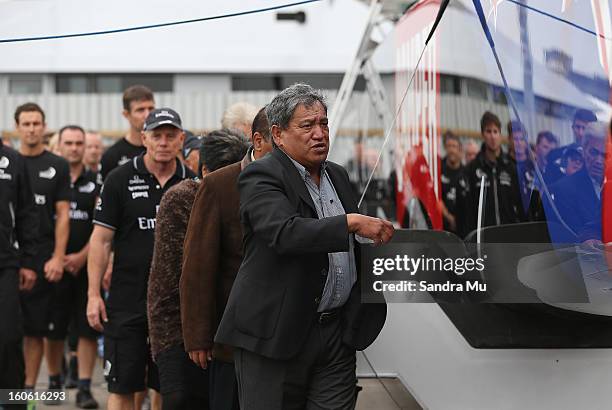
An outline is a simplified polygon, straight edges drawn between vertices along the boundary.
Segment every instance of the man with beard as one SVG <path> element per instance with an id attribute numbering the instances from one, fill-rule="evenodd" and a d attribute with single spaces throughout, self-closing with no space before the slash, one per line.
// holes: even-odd
<path id="1" fill-rule="evenodd" d="M 76 403 L 79 408 L 98 408 L 98 404 L 91 394 L 91 379 L 96 360 L 98 332 L 89 326 L 86 315 L 87 295 L 88 284 L 86 267 L 94 210 L 100 189 L 97 180 L 97 173 L 85 168 L 83 162 L 86 138 L 84 130 L 80 127 L 75 125 L 69 125 L 62 128 L 59 132 L 58 149 L 62 157 L 68 161 L 70 168 L 71 187 L 70 210 L 70 233 L 64 261 L 64 275 L 58 286 L 59 294 L 56 306 L 63 318 L 62 326 L 67 327 L 71 320 L 78 339 L 76 354 L 78 362 L 78 390 L 76 398 Z"/>

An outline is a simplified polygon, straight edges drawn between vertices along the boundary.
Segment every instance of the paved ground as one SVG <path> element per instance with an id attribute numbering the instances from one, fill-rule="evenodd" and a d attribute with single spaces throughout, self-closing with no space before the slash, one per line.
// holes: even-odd
<path id="1" fill-rule="evenodd" d="M 363 391 L 360 392 L 357 405 L 357 410 L 420 410 L 421 408 L 411 395 L 397 379 L 387 378 L 379 379 L 367 378 L 359 380 L 359 385 L 363 387 Z M 92 393 L 99 403 L 101 409 L 106 408 L 106 403 L 107 393 L 105 384 L 102 376 L 101 365 L 101 360 L 97 365 L 92 383 Z M 65 409 L 75 409 L 76 390 L 67 390 L 69 401 L 63 405 L 55 406 L 48 406 L 41 403 L 37 404 L 37 410 L 42 409 L 56 410 Z M 37 385 L 37 389 L 44 390 L 48 384 L 48 378 L 45 366 L 43 364 Z"/>

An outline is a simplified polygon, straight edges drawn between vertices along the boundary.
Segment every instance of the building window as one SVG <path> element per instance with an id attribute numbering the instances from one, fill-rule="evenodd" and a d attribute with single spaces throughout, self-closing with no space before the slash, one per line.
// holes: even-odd
<path id="1" fill-rule="evenodd" d="M 172 92 L 174 88 L 172 83 L 174 78 L 172 74 L 58 74 L 56 77 L 56 93 L 121 93 L 125 89 L 132 85 L 141 84 L 150 88 L 155 92 Z"/>
<path id="2" fill-rule="evenodd" d="M 493 101 L 498 104 L 507 105 L 508 105 L 507 97 L 505 91 L 506 90 L 500 87 L 494 86 L 492 87 L 493 93 Z"/>
<path id="3" fill-rule="evenodd" d="M 461 92 L 460 81 L 458 77 L 453 75 L 441 74 L 440 77 L 440 90 L 442 94 L 448 94 L 459 95 Z"/>
<path id="4" fill-rule="evenodd" d="M 122 81 L 121 76 L 117 75 L 99 75 L 95 77 L 95 88 L 97 92 L 102 93 L 114 93 L 123 91 L 122 85 Z"/>
<path id="5" fill-rule="evenodd" d="M 22 74 L 18 75 L 9 75 L 9 94 L 38 94 L 42 93 L 42 75 L 33 75 Z"/>
<path id="6" fill-rule="evenodd" d="M 475 98 L 483 100 L 488 100 L 488 87 L 487 83 L 479 80 L 473 79 L 465 79 L 467 87 L 467 92 L 469 97 Z"/>
<path id="7" fill-rule="evenodd" d="M 56 91 L 59 93 L 84 93 L 93 92 L 89 84 L 90 82 L 88 76 L 84 75 L 57 75 L 56 78 Z"/>
<path id="8" fill-rule="evenodd" d="M 270 90 L 281 90 L 281 76 L 275 75 L 238 75 L 232 76 L 232 91 L 247 91 Z"/>
<path id="9" fill-rule="evenodd" d="M 246 91 L 269 90 L 279 91 L 294 84 L 299 82 L 306 83 L 317 89 L 321 89 L 332 90 L 339 89 L 343 78 L 343 74 L 302 73 L 298 74 L 267 75 L 263 74 L 241 74 L 232 76 L 232 91 Z M 365 91 L 365 82 L 361 74 L 357 79 L 354 88 L 355 91 Z"/>
<path id="10" fill-rule="evenodd" d="M 154 92 L 174 92 L 174 74 L 124 74 L 119 77 L 121 77 L 121 88 L 119 92 L 123 92 L 123 90 L 133 85 L 144 85 L 150 88 Z"/>

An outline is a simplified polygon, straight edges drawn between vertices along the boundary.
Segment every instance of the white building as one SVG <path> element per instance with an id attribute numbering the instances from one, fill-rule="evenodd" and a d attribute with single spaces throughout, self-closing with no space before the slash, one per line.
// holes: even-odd
<path id="1" fill-rule="evenodd" d="M 56 129 L 67 123 L 75 123 L 115 136 L 124 131 L 120 92 L 130 84 L 141 83 L 154 88 L 158 105 L 172 106 L 182 114 L 187 127 L 196 130 L 208 130 L 218 127 L 223 109 L 232 101 L 247 100 L 262 106 L 279 90 L 299 80 L 329 91 L 330 103 L 354 56 L 368 16 L 368 2 L 353 0 L 324 0 L 294 7 L 179 25 L 95 36 L 26 42 L 0 43 L 0 133 L 13 130 L 12 113 L 18 104 L 32 100 L 40 103 L 47 112 L 49 129 Z M 100 31 L 143 26 L 217 16 L 277 6 L 286 3 L 280 0 L 183 1 L 171 7 L 159 0 L 149 2 L 109 0 L 101 3 L 72 0 L 0 0 L 0 15 L 5 16 L 0 27 L 0 39 L 20 38 Z M 452 3 L 436 35 L 446 44 L 439 60 L 441 104 L 440 127 L 452 129 L 473 137 L 479 133 L 478 116 L 487 109 L 497 112 L 505 123 L 508 111 L 501 90 L 501 80 L 491 59 L 484 65 L 472 56 L 486 49 L 481 30 L 468 0 Z M 534 38 L 534 70 L 538 80 L 535 85 L 539 123 L 546 127 L 568 116 L 583 98 L 583 94 L 566 77 L 545 67 L 543 50 L 554 45 Z M 353 135 L 368 128 L 368 134 L 382 135 L 384 126 L 371 108 L 361 79 L 356 86 L 357 92 L 342 123 L 343 135 Z M 396 35 L 392 31 L 378 36 L 383 40 L 374 57 L 374 62 L 381 74 L 395 112 Z M 498 48 L 518 49 L 518 39 L 510 24 L 500 25 Z M 519 90 L 522 86 L 517 62 L 502 55 L 503 64 L 508 67 L 510 86 Z M 562 135 L 567 132 L 566 123 L 553 129 Z"/>

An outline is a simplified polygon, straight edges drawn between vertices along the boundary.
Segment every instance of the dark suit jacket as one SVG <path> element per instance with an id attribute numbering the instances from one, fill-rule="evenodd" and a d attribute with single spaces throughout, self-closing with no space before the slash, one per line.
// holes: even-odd
<path id="1" fill-rule="evenodd" d="M 222 315 L 231 289 L 242 259 L 242 234 L 239 213 L 239 195 L 237 185 L 238 177 L 243 167 L 250 162 L 250 149 L 243 161 L 222 168 L 204 176 L 193 205 L 185 239 L 183 265 L 180 286 L 181 319 L 183 326 L 183 334 L 186 351 L 209 349 L 213 348 L 213 356 L 224 361 L 233 361 L 233 356 L 231 347 L 213 343 L 213 339 Z"/>
<path id="2" fill-rule="evenodd" d="M 311 197 L 295 166 L 283 152 L 276 147 L 272 153 L 246 167 L 239 177 L 240 213 L 243 230 L 244 257 L 214 341 L 245 349 L 273 359 L 289 359 L 299 352 L 310 328 L 317 318 L 317 310 L 323 288 L 321 276 L 328 268 L 328 252 L 348 251 L 349 245 L 346 215 L 318 219 Z M 365 349 L 378 335 L 384 324 L 386 313 L 386 304 L 361 304 L 358 281 L 342 311 L 344 342 L 357 350 Z M 357 213 L 357 205 L 346 171 L 337 164 L 329 163 L 327 170 L 346 213 Z"/>
<path id="3" fill-rule="evenodd" d="M 570 243 L 581 242 L 591 239 L 602 239 L 602 219 L 601 200 L 597 197 L 591 180 L 585 168 L 570 176 L 565 176 L 550 188 L 554 196 L 554 202 L 562 219 L 577 235 L 568 237 L 565 230 L 550 229 L 551 239 L 556 243 L 566 242 Z M 552 210 L 549 203 L 547 203 L 546 214 L 549 220 L 556 221 L 556 215 Z"/>

